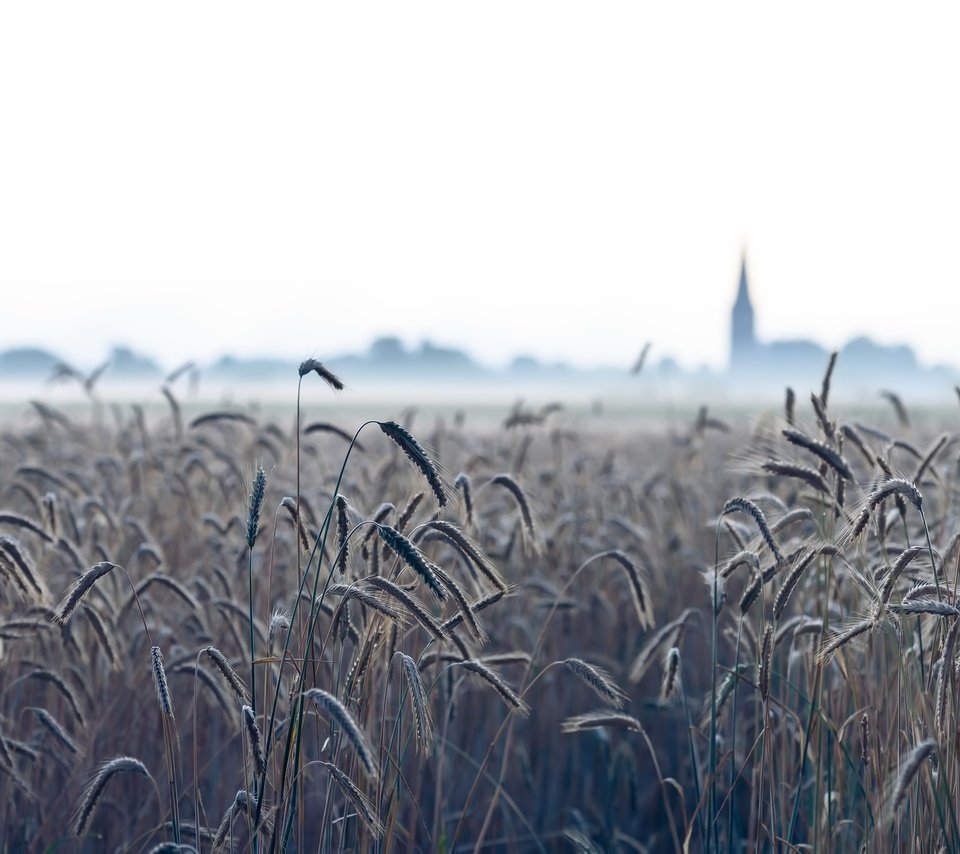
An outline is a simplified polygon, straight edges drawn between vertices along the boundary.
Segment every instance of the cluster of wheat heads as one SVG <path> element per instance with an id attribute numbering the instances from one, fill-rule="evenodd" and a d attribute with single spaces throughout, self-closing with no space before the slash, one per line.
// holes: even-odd
<path id="1" fill-rule="evenodd" d="M 384 420 L 343 428 L 326 405 L 327 421 L 301 417 L 298 395 L 295 431 L 250 412 L 215 409 L 187 418 L 171 389 L 164 390 L 167 415 L 117 408 L 65 413 L 38 402 L 27 420 L 4 429 L 0 495 L 0 805 L 5 849 L 124 850 L 439 850 L 497 844 L 548 850 L 572 822 L 589 830 L 607 784 L 594 785 L 606 746 L 564 736 L 561 720 L 596 707 L 618 710 L 624 702 L 621 643 L 634 648 L 653 624 L 656 596 L 626 518 L 637 514 L 633 486 L 609 506 L 621 522 L 607 527 L 601 507 L 580 503 L 593 476 L 616 479 L 608 456 L 587 449 L 584 437 L 534 424 L 484 435 L 437 423 L 426 444 L 400 423 Z M 575 637 L 600 614 L 602 608 L 612 634 L 586 642 Z M 640 754 L 621 759 L 620 785 L 644 777 Z M 305 363 L 299 381 L 336 381 L 320 364 Z M 646 794 L 636 791 L 622 807 L 629 812 Z M 586 773 L 573 783 L 560 770 Z"/>
<path id="2" fill-rule="evenodd" d="M 803 424 L 792 397 L 783 417 L 764 416 L 748 436 L 701 411 L 686 430 L 672 435 L 587 431 L 549 407 L 531 414 L 515 409 L 500 430 L 472 430 L 460 419 L 417 427 L 412 417 L 348 425 L 338 398 L 312 419 L 297 406 L 294 429 L 251 411 L 214 410 L 187 417 L 169 388 L 164 411 L 62 412 L 43 404 L 0 435 L 0 805 L 5 850 L 174 851 L 737 850 L 807 844 L 842 850 L 956 847 L 955 797 L 956 489 L 953 442 L 902 423 L 884 429 L 832 417 L 826 380 Z M 321 364 L 306 362 L 299 381 L 339 383 Z"/>

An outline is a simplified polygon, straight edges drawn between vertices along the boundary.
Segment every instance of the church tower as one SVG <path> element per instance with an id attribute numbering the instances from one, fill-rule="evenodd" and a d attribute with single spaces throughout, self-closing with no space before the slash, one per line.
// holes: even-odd
<path id="1" fill-rule="evenodd" d="M 740 372 L 749 367 L 754 357 L 756 342 L 754 327 L 754 312 L 749 295 L 745 252 L 741 258 L 741 269 L 737 294 L 732 312 L 730 368 L 731 372 Z"/>

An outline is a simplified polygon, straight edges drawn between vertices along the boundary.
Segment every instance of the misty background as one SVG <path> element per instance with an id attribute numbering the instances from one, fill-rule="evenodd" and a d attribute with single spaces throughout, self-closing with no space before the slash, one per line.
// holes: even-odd
<path id="1" fill-rule="evenodd" d="M 209 373 L 226 357 L 239 361 L 364 358 L 377 339 L 396 337 L 407 354 L 427 346 L 460 353 L 500 381 L 524 356 L 532 379 L 617 376 L 625 384 L 645 342 L 654 344 L 638 380 L 673 395 L 712 387 L 730 363 L 730 319 L 743 252 L 748 260 L 758 340 L 812 339 L 826 353 L 864 335 L 880 346 L 907 345 L 940 395 L 949 396 L 956 356 L 954 321 L 959 306 L 960 120 L 950 107 L 960 70 L 956 10 L 928 3 L 903 10 L 877 3 L 811 4 L 792 10 L 759 3 L 661 5 L 548 3 L 283 5 L 173 3 L 157 9 L 113 3 L 6 4 L 0 14 L 0 284 L 4 298 L 0 352 L 40 348 L 88 373 L 120 346 L 155 362 L 161 374 L 191 359 Z M 901 380 L 881 359 L 876 387 Z M 848 359 L 842 355 L 836 373 L 841 389 Z"/>

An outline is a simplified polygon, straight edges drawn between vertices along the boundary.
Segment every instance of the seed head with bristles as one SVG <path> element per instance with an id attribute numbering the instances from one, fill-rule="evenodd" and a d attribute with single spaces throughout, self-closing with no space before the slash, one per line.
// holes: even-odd
<path id="1" fill-rule="evenodd" d="M 443 508 L 447 503 L 446 492 L 438 470 L 428 453 L 416 439 L 401 425 L 393 421 L 387 422 L 377 422 L 382 432 L 395 443 L 421 473 L 426 480 L 432 491 L 439 506 Z"/>
<path id="2" fill-rule="evenodd" d="M 635 718 L 626 714 L 603 710 L 584 714 L 568 718 L 561 723 L 561 731 L 567 733 L 581 732 L 592 729 L 612 727 L 625 729 L 638 732 L 643 732 L 640 722 Z"/>
<path id="3" fill-rule="evenodd" d="M 60 625 L 65 625 L 84 597 L 98 580 L 112 570 L 119 566 L 109 561 L 103 561 L 93 566 L 81 575 L 71 588 L 55 610 L 52 619 Z"/>
<path id="4" fill-rule="evenodd" d="M 368 586 L 384 593 L 400 603 L 423 628 L 436 640 L 444 640 L 448 635 L 448 630 L 431 615 L 417 598 L 411 595 L 400 586 L 381 576 L 370 576 L 364 581 Z M 397 625 L 399 621 L 394 621 L 392 625 Z"/>
<path id="5" fill-rule="evenodd" d="M 274 648 L 274 644 L 278 634 L 289 630 L 290 626 L 290 621 L 289 616 L 283 609 L 278 607 L 274 610 L 269 624 L 268 637 L 268 648 L 272 654 Z"/>
<path id="6" fill-rule="evenodd" d="M 603 669 L 577 658 L 569 658 L 564 661 L 565 665 L 599 696 L 606 704 L 616 709 L 621 709 L 627 699 L 627 695 L 613 680 L 609 673 Z"/>
<path id="7" fill-rule="evenodd" d="M 888 822 L 893 821 L 897 813 L 902 805 L 910 786 L 923 764 L 937 749 L 937 742 L 933 739 L 928 739 L 917 745 L 899 765 L 900 771 L 890 784 L 886 816 Z"/>
<path id="8" fill-rule="evenodd" d="M 378 774 L 378 768 L 374 753 L 366 737 L 354 719 L 343 704 L 332 695 L 318 688 L 311 688 L 304 693 L 304 699 L 313 701 L 326 712 L 329 717 L 340 727 L 368 775 L 372 778 L 376 778 Z"/>
<path id="9" fill-rule="evenodd" d="M 321 761 L 322 765 L 329 771 L 345 796 L 353 806 L 359 817 L 373 837 L 379 839 L 384 834 L 384 827 L 377 814 L 375 805 L 366 796 L 341 769 L 329 762 Z"/>
<path id="10" fill-rule="evenodd" d="M 870 751 L 870 720 L 867 712 L 863 712 L 860 722 L 861 742 L 861 761 L 864 766 L 869 765 Z"/>
<path id="11" fill-rule="evenodd" d="M 512 495 L 517 504 L 526 534 L 535 549 L 539 547 L 536 525 L 533 516 L 532 508 L 524 490 L 510 474 L 502 473 L 491 478 L 490 483 L 503 487 Z"/>
<path id="12" fill-rule="evenodd" d="M 640 569 L 631 557 L 619 549 L 605 551 L 604 555 L 612 559 L 621 566 L 628 578 L 632 598 L 640 626 L 645 629 L 652 629 L 655 623 L 651 599 L 647 592 L 647 587 Z"/>
<path id="13" fill-rule="evenodd" d="M 337 520 L 337 560 L 336 565 L 341 576 L 345 575 L 349 557 L 349 527 L 347 503 L 345 499 L 342 495 L 338 494 L 336 498 Z"/>
<path id="14" fill-rule="evenodd" d="M 258 466 L 257 470 L 252 481 L 247 521 L 246 536 L 246 541 L 248 548 L 252 549 L 255 544 L 259 527 L 259 520 L 265 496 L 266 482 L 266 475 L 262 466 Z"/>
<path id="15" fill-rule="evenodd" d="M 506 591 L 508 585 L 487 557 L 470 540 L 457 526 L 444 520 L 432 520 L 426 523 L 426 527 L 436 531 L 454 547 L 467 560 L 500 590 Z"/>
<path id="16" fill-rule="evenodd" d="M 840 453 L 824 443 L 809 437 L 799 431 L 791 429 L 782 430 L 784 436 L 789 442 L 810 452 L 831 467 L 843 478 L 852 482 L 855 479 L 849 464 Z"/>
<path id="17" fill-rule="evenodd" d="M 664 660 L 664 669 L 659 698 L 660 705 L 667 705 L 678 693 L 680 686 L 680 650 L 674 646 L 669 649 Z"/>
<path id="18" fill-rule="evenodd" d="M 263 742 L 259 726 L 257 722 L 255 713 L 249 705 L 242 706 L 242 715 L 245 728 L 247 732 L 257 774 L 262 777 L 266 771 L 266 763 Z"/>
<path id="19" fill-rule="evenodd" d="M 313 358 L 309 358 L 300 363 L 298 374 L 301 378 L 313 371 L 330 386 L 337 391 L 341 391 L 345 388 L 342 381 L 317 360 Z"/>
<path id="20" fill-rule="evenodd" d="M 736 497 L 728 500 L 724 506 L 721 516 L 731 512 L 738 511 L 743 512 L 752 517 L 762 537 L 779 564 L 783 562 L 783 556 L 771 532 L 765 516 L 757 504 L 747 498 Z"/>
<path id="21" fill-rule="evenodd" d="M 420 750 L 425 754 L 430 752 L 433 747 L 433 727 L 426 692 L 422 683 L 416 662 L 408 655 L 400 653 L 402 667 L 406 682 L 413 715 L 416 742 Z"/>
<path id="22" fill-rule="evenodd" d="M 867 501 L 867 505 L 871 511 L 882 501 L 890 495 L 899 495 L 910 501 L 918 511 L 922 511 L 922 495 L 917 485 L 903 478 L 890 477 L 869 495 Z"/>
<path id="23" fill-rule="evenodd" d="M 473 500 L 471 478 L 465 473 L 460 473 L 456 478 L 454 482 L 455 486 L 459 489 L 463 497 L 463 502 L 466 519 L 466 524 L 470 527 L 473 523 Z"/>
<path id="24" fill-rule="evenodd" d="M 529 714 L 529 707 L 523 700 L 508 684 L 501 676 L 482 662 L 474 659 L 462 661 L 459 665 L 474 673 L 493 687 L 509 707 L 519 715 L 524 717 Z"/>
<path id="25" fill-rule="evenodd" d="M 152 780 L 152 776 L 142 762 L 135 758 L 127 756 L 121 756 L 108 761 L 101 765 L 84 790 L 71 822 L 73 834 L 80 837 L 86 828 L 95 807 L 106 785 L 113 776 L 119 773 L 132 773 L 146 777 Z"/>
<path id="26" fill-rule="evenodd" d="M 437 576 L 434 566 L 411 541 L 390 526 L 380 525 L 376 527 L 382 540 L 397 556 L 419 576 L 439 601 L 445 600 L 446 593 Z"/>
<path id="27" fill-rule="evenodd" d="M 76 754 L 80 754 L 80 749 L 76 743 L 66 732 L 57 720 L 45 709 L 37 707 L 28 707 L 37 717 L 41 725 L 49 732 L 53 735 L 57 742 L 67 749 L 71 753 Z"/>
<path id="28" fill-rule="evenodd" d="M 758 681 L 761 697 L 765 701 L 769 698 L 773 653 L 773 628 L 772 624 L 768 623 L 765 629 L 761 646 Z"/>
<path id="29" fill-rule="evenodd" d="M 164 715 L 169 718 L 173 718 L 172 701 L 166 676 L 162 654 L 159 647 L 153 646 L 151 650 L 152 665 L 155 684 L 161 709 Z"/>
<path id="30" fill-rule="evenodd" d="M 249 692 L 240 677 L 221 651 L 215 647 L 210 646 L 203 648 L 202 653 L 207 655 L 214 664 L 221 675 L 228 684 L 237 700 L 243 705 L 249 704 L 250 700 Z"/>
<path id="31" fill-rule="evenodd" d="M 818 549 L 813 549 L 805 553 L 801 553 L 801 557 L 797 560 L 778 591 L 774 601 L 774 619 L 779 620 L 801 578 L 818 554 Z"/>

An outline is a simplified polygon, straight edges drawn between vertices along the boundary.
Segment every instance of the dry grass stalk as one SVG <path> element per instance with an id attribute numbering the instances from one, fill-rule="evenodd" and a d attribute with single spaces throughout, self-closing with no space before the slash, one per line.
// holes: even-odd
<path id="1" fill-rule="evenodd" d="M 782 432 L 787 441 L 812 453 L 832 468 L 844 479 L 853 482 L 855 478 L 847 462 L 838 451 L 823 443 L 811 438 L 796 430 L 785 428 Z"/>
<path id="2" fill-rule="evenodd" d="M 652 629 L 655 623 L 651 599 L 646 593 L 644 581 L 639 568 L 627 554 L 620 550 L 610 550 L 603 554 L 612 559 L 624 570 L 628 578 L 634 606 L 640 626 L 645 629 Z"/>
<path id="3" fill-rule="evenodd" d="M 469 475 L 461 472 L 456 478 L 454 482 L 455 487 L 460 490 L 462 496 L 467 525 L 472 526 L 474 522 L 472 484 Z"/>
<path id="4" fill-rule="evenodd" d="M 76 836 L 82 836 L 87 826 L 98 801 L 110 779 L 117 774 L 124 773 L 130 773 L 146 777 L 153 782 L 153 778 L 141 761 L 133 757 L 121 756 L 107 761 L 100 766 L 85 788 L 71 823 L 72 832 Z"/>
<path id="5" fill-rule="evenodd" d="M 871 618 L 853 622 L 843 629 L 831 635 L 830 639 L 825 641 L 820 648 L 816 656 L 817 663 L 821 665 L 827 661 L 834 652 L 865 632 L 875 627 L 875 621 Z"/>
<path id="6" fill-rule="evenodd" d="M 393 441 L 423 475 L 435 496 L 438 506 L 443 507 L 447 504 L 446 492 L 438 470 L 428 453 L 416 439 L 401 425 L 392 421 L 387 422 L 377 422 L 382 432 Z"/>
<path id="7" fill-rule="evenodd" d="M 818 424 L 828 441 L 835 442 L 836 438 L 835 434 L 834 427 L 827 414 L 826 407 L 818 395 L 811 393 L 811 403 L 817 418 Z"/>
<path id="8" fill-rule="evenodd" d="M 721 569 L 720 574 L 723 579 L 728 579 L 737 568 L 745 565 L 753 569 L 755 573 L 760 571 L 760 563 L 759 558 L 755 552 L 750 550 L 741 550 L 727 561 Z"/>
<path id="9" fill-rule="evenodd" d="M 923 764 L 937 749 L 936 740 L 928 739 L 917 745 L 900 764 L 900 771 L 893 780 L 887 802 L 886 818 L 888 822 L 892 822 L 903 803 L 910 786 Z"/>
<path id="10" fill-rule="evenodd" d="M 479 612 L 495 604 L 513 592 L 515 588 L 508 586 L 505 590 L 498 589 L 482 597 L 471 604 L 471 610 L 475 612 Z M 442 627 L 443 631 L 448 634 L 464 622 L 464 617 L 463 612 L 458 612 L 443 622 Z"/>
<path id="11" fill-rule="evenodd" d="M 765 629 L 761 645 L 758 675 L 758 684 L 761 697 L 765 703 L 769 697 L 774 646 L 773 643 L 773 625 L 768 623 Z"/>
<path id="12" fill-rule="evenodd" d="M 258 807 L 258 799 L 252 796 L 245 790 L 239 790 L 236 795 L 231 805 L 227 810 L 213 838 L 211 849 L 215 852 L 221 848 L 227 840 L 232 831 L 235 820 L 241 815 L 255 815 Z M 261 821 L 255 833 L 270 833 L 272 826 L 272 821 L 261 813 Z"/>
<path id="13" fill-rule="evenodd" d="M 84 604 L 83 612 L 91 626 L 99 644 L 106 654 L 111 670 L 120 670 L 120 658 L 117 654 L 117 648 L 113 641 L 113 635 L 104 622 L 99 611 L 88 604 Z"/>
<path id="14" fill-rule="evenodd" d="M 828 493 L 829 487 L 821 474 L 816 470 L 805 465 L 776 460 L 769 460 L 760 465 L 763 471 L 776 476 L 800 479 L 819 492 Z"/>
<path id="15" fill-rule="evenodd" d="M 735 497 L 726 502 L 722 511 L 721 517 L 731 512 L 737 511 L 745 513 L 753 519 L 763 539 L 779 564 L 783 562 L 783 555 L 771 532 L 765 516 L 757 504 L 750 500 L 742 497 Z"/>
<path id="16" fill-rule="evenodd" d="M 892 495 L 899 495 L 911 502 L 918 511 L 922 511 L 922 495 L 918 487 L 913 483 L 903 478 L 890 477 L 869 495 L 867 501 L 867 505 L 871 511 L 886 498 Z"/>
<path id="17" fill-rule="evenodd" d="M 34 567 L 19 543 L 10 537 L 0 535 L 0 552 L 20 574 L 31 589 L 33 601 L 42 604 L 47 602 L 49 595 L 39 579 Z"/>
<path id="18" fill-rule="evenodd" d="M 250 705 L 243 705 L 241 712 L 251 749 L 257 775 L 262 778 L 266 772 L 266 762 L 262 735 L 253 710 Z"/>
<path id="19" fill-rule="evenodd" d="M 336 566 L 341 576 L 346 574 L 349 557 L 349 523 L 347 502 L 343 496 L 338 494 L 335 501 L 337 513 L 337 557 Z"/>
<path id="20" fill-rule="evenodd" d="M 317 360 L 312 357 L 301 362 L 298 373 L 301 378 L 312 372 L 316 373 L 325 382 L 332 388 L 337 391 L 343 391 L 344 385 L 342 381 Z"/>
<path id="21" fill-rule="evenodd" d="M 840 426 L 841 434 L 855 446 L 869 466 L 872 468 L 877 464 L 876 458 L 861 434 L 854 425 L 844 422 Z"/>
<path id="22" fill-rule="evenodd" d="M 408 525 L 425 497 L 425 493 L 421 491 L 416 493 L 410 500 L 398 518 L 396 529 L 402 533 Z"/>
<path id="23" fill-rule="evenodd" d="M 939 663 L 939 670 L 935 694 L 935 730 L 942 740 L 946 737 L 945 716 L 947 695 L 955 665 L 957 632 L 960 625 L 960 620 L 952 619 L 944 640 L 943 649 Z"/>
<path id="24" fill-rule="evenodd" d="M 888 401 L 893 407 L 901 428 L 909 428 L 910 424 L 910 420 L 906 409 L 899 395 L 892 391 L 888 390 L 882 390 L 879 395 Z"/>
<path id="25" fill-rule="evenodd" d="M 255 426 L 256 422 L 253 418 L 246 414 L 241 412 L 223 410 L 205 413 L 195 418 L 190 422 L 189 427 L 193 429 L 200 426 L 211 424 L 216 424 L 222 422 L 235 422 Z"/>
<path id="26" fill-rule="evenodd" d="M 303 693 L 306 700 L 311 700 L 324 710 L 327 714 L 343 731 L 354 752 L 370 778 L 376 778 L 378 774 L 376 757 L 366 737 L 354 719 L 343 704 L 332 695 L 318 688 L 312 688 Z"/>
<path id="27" fill-rule="evenodd" d="M 311 435 L 315 433 L 324 432 L 330 433 L 349 443 L 353 441 L 355 450 L 364 451 L 364 446 L 358 441 L 354 441 L 353 435 L 332 423 L 319 421 L 310 423 L 304 427 L 303 432 L 306 435 Z"/>
<path id="28" fill-rule="evenodd" d="M 246 543 L 249 549 L 253 549 L 258 535 L 260 515 L 265 497 L 266 483 L 266 475 L 262 466 L 258 466 L 257 470 L 253 478 L 250 495 L 246 528 Z"/>
<path id="29" fill-rule="evenodd" d="M 658 702 L 662 706 L 668 705 L 679 692 L 680 688 L 680 650 L 675 646 L 670 648 L 665 656 L 663 674 Z"/>
<path id="30" fill-rule="evenodd" d="M 370 834 L 376 839 L 380 839 L 384 833 L 384 827 L 377 813 L 375 805 L 371 802 L 342 770 L 331 763 L 325 761 L 320 764 L 328 770 L 346 798 L 353 806 L 357 814 Z"/>
<path id="31" fill-rule="evenodd" d="M 676 644 L 678 638 L 688 619 L 697 612 L 691 608 L 686 608 L 679 617 L 661 627 L 652 637 L 647 640 L 635 659 L 627 678 L 632 683 L 636 683 L 641 680 L 652 662 L 656 651 L 660 646 L 668 643 L 672 646 Z"/>
<path id="32" fill-rule="evenodd" d="M 37 522 L 30 518 L 13 513 L 7 512 L 0 512 L 0 525 L 8 525 L 29 531 L 41 538 L 44 542 L 51 543 L 54 538 Z"/>
<path id="33" fill-rule="evenodd" d="M 57 674 L 47 669 L 39 668 L 29 673 L 25 678 L 44 682 L 53 686 L 67 701 L 73 713 L 81 727 L 85 726 L 86 722 L 75 693 L 71 687 Z"/>
<path id="34" fill-rule="evenodd" d="M 173 719 L 172 699 L 170 693 L 165 671 L 162 653 L 159 647 L 153 646 L 151 650 L 152 667 L 155 685 L 161 709 L 164 715 L 169 719 Z"/>
<path id="35" fill-rule="evenodd" d="M 761 592 L 763 584 L 763 577 L 762 573 L 757 573 L 752 576 L 750 581 L 743 591 L 739 604 L 739 609 L 742 615 L 746 615 L 759 596 Z"/>
<path id="36" fill-rule="evenodd" d="M 278 607 L 274 611 L 271 618 L 268 629 L 268 651 L 272 655 L 274 651 L 275 645 L 278 635 L 282 632 L 290 631 L 290 620 L 288 615 L 283 609 Z"/>
<path id="37" fill-rule="evenodd" d="M 476 659 L 461 661 L 459 665 L 477 675 L 494 688 L 508 706 L 517 714 L 525 718 L 529 713 L 529 707 L 506 682 L 502 677 L 482 662 Z"/>
<path id="38" fill-rule="evenodd" d="M 490 483 L 504 488 L 512 495 L 518 506 L 526 535 L 535 549 L 538 547 L 537 529 L 534 520 L 531 506 L 523 489 L 511 475 L 503 473 L 491 478 Z"/>
<path id="39" fill-rule="evenodd" d="M 413 617 L 434 639 L 440 641 L 447 637 L 448 632 L 426 609 L 423 604 L 400 587 L 382 576 L 372 576 L 365 579 L 365 584 L 385 593 L 400 603 Z"/>
<path id="40" fill-rule="evenodd" d="M 789 425 L 793 426 L 795 422 L 795 392 L 791 387 L 787 387 L 785 392 L 784 413 L 785 420 Z"/>
<path id="41" fill-rule="evenodd" d="M 403 624 L 405 621 L 402 613 L 389 605 L 383 598 L 374 594 L 367 588 L 358 584 L 351 585 L 333 585 L 328 589 L 328 594 L 349 599 L 354 599 L 363 605 L 384 616 L 389 620 Z"/>
<path id="42" fill-rule="evenodd" d="M 78 756 L 81 752 L 79 747 L 52 715 L 45 709 L 37 707 L 28 707 L 29 710 L 34 712 L 42 726 L 53 735 L 56 741 L 69 752 Z"/>
<path id="43" fill-rule="evenodd" d="M 417 574 L 439 601 L 444 601 L 446 597 L 446 591 L 441 584 L 435 571 L 436 567 L 412 542 L 390 526 L 380 525 L 376 528 L 383 542 L 409 567 Z"/>
<path id="44" fill-rule="evenodd" d="M 54 611 L 53 620 L 61 625 L 66 624 L 84 597 L 99 579 L 119 566 L 109 561 L 103 561 L 93 566 L 80 576 Z"/>
<path id="45" fill-rule="evenodd" d="M 468 601 L 464 592 L 458 583 L 439 566 L 433 565 L 434 572 L 440 581 L 456 603 L 466 625 L 473 639 L 479 644 L 485 644 L 489 639 L 487 633 L 480 620 Z"/>
<path id="46" fill-rule="evenodd" d="M 870 763 L 870 720 L 867 712 L 864 712 L 861 717 L 860 722 L 861 750 L 861 762 L 866 768 Z"/>
<path id="47" fill-rule="evenodd" d="M 578 658 L 569 658 L 564 661 L 565 665 L 599 696 L 601 700 L 614 709 L 622 709 L 628 696 L 613 680 L 611 676 L 606 670 L 586 662 Z M 488 657 L 484 662 L 492 663 Z"/>
<path id="48" fill-rule="evenodd" d="M 838 351 L 833 351 L 830 355 L 822 382 L 822 386 L 820 396 L 820 401 L 825 411 L 827 408 L 832 376 L 838 355 Z"/>
<path id="49" fill-rule="evenodd" d="M 457 526 L 444 520 L 430 520 L 425 527 L 439 533 L 460 552 L 463 557 L 475 566 L 477 570 L 500 590 L 506 591 L 507 584 L 488 558 L 470 540 Z"/>
<path id="50" fill-rule="evenodd" d="M 926 600 L 906 600 L 899 603 L 893 603 L 888 606 L 893 613 L 916 614 L 930 614 L 945 617 L 960 617 L 960 609 L 945 602 Z"/>
<path id="51" fill-rule="evenodd" d="M 643 729 L 638 719 L 623 713 L 618 713 L 604 710 L 579 715 L 568 718 L 561 723 L 561 731 L 567 733 L 581 732 L 593 729 L 610 727 L 630 730 L 642 733 Z"/>
<path id="52" fill-rule="evenodd" d="M 426 754 L 432 751 L 434 738 L 433 727 L 427 697 L 416 662 L 409 656 L 404 653 L 400 653 L 402 667 L 406 682 L 414 720 L 414 727 L 416 743 L 420 751 Z"/>
<path id="53" fill-rule="evenodd" d="M 925 454 L 912 478 L 913 482 L 919 484 L 925 474 L 951 438 L 949 433 L 942 433 L 934 442 Z"/>
<path id="54" fill-rule="evenodd" d="M 903 550 L 884 578 L 881 588 L 881 602 L 885 605 L 889 602 L 893 589 L 903 572 L 913 559 L 927 549 L 916 546 L 912 546 Z"/>
<path id="55" fill-rule="evenodd" d="M 209 657 L 222 677 L 226 681 L 237 700 L 242 706 L 250 704 L 250 695 L 241 678 L 220 650 L 212 646 L 207 646 L 201 652 Z"/>
<path id="56" fill-rule="evenodd" d="M 309 552 L 311 547 L 311 539 L 307 531 L 306 525 L 304 521 L 304 508 L 302 498 L 299 516 L 297 510 L 297 504 L 295 499 L 290 496 L 285 496 L 282 500 L 280 506 L 288 512 L 289 516 L 297 530 L 301 545 L 305 552 Z"/>
<path id="57" fill-rule="evenodd" d="M 800 580 L 807 569 L 820 552 L 816 549 L 812 549 L 801 556 L 796 562 L 778 591 L 774 601 L 773 613 L 775 619 L 779 620 Z"/>

